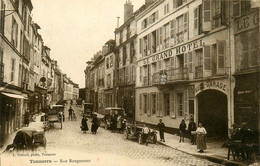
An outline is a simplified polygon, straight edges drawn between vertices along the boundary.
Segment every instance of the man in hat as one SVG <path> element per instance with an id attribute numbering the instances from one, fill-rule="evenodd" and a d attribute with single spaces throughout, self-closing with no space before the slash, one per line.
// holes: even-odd
<path id="1" fill-rule="evenodd" d="M 164 136 L 164 132 L 165 126 L 163 122 L 162 123 L 162 119 L 160 119 L 158 125 L 157 125 L 159 130 L 160 136 L 160 141 L 165 142 Z"/>

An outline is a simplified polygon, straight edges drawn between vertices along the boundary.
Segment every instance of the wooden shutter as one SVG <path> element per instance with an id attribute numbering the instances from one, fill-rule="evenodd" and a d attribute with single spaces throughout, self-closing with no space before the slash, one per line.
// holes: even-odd
<path id="1" fill-rule="evenodd" d="M 175 104 L 174 99 L 174 92 L 171 92 L 170 95 L 170 117 L 172 118 L 176 118 L 175 106 L 174 102 Z"/>
<path id="2" fill-rule="evenodd" d="M 225 70 L 225 41 L 217 41 L 217 70 L 218 68 L 217 73 L 220 74 L 224 74 Z"/>
<path id="3" fill-rule="evenodd" d="M 242 16 L 241 15 L 241 4 L 240 0 L 233 0 L 233 16 L 234 18 Z"/>
<path id="4" fill-rule="evenodd" d="M 159 50 L 160 40 L 160 29 L 157 29 L 156 32 L 156 52 L 160 51 Z"/>
<path id="5" fill-rule="evenodd" d="M 163 105 L 162 100 L 163 102 L 162 98 L 163 100 L 163 93 L 162 92 L 158 92 L 157 97 L 157 102 L 158 112 L 158 116 L 162 116 L 163 114 Z"/>
<path id="6" fill-rule="evenodd" d="M 211 1 L 209 0 L 203 0 L 203 23 L 202 28 L 203 32 L 207 32 L 211 30 Z"/>
<path id="7" fill-rule="evenodd" d="M 150 116 L 151 114 L 151 107 L 150 105 L 151 101 L 150 103 L 151 98 L 151 94 L 149 92 L 147 95 L 147 115 Z"/>
<path id="8" fill-rule="evenodd" d="M 183 106 L 184 110 L 184 115 L 185 119 L 189 117 L 186 117 L 186 115 L 188 115 L 189 106 L 188 103 L 188 90 L 185 90 L 184 93 L 184 108 Z"/>
<path id="9" fill-rule="evenodd" d="M 189 29 L 188 25 L 189 27 L 188 20 L 189 22 L 189 17 L 188 12 L 183 15 L 184 19 L 183 17 L 184 24 L 183 22 L 184 28 L 183 34 L 184 32 L 183 36 L 184 34 L 184 41 L 187 41 L 189 36 L 189 30 L 187 29 Z"/>
<path id="10" fill-rule="evenodd" d="M 229 2 L 225 0 L 222 0 L 221 3 L 221 23 L 222 25 L 226 25 L 228 20 L 228 12 L 229 12 L 228 8 L 228 4 Z"/>
<path id="11" fill-rule="evenodd" d="M 151 33 L 147 35 L 148 40 L 147 38 L 148 41 L 147 54 L 148 55 L 152 54 L 151 53 Z"/>
<path id="12" fill-rule="evenodd" d="M 194 16 L 194 25 L 193 34 L 194 36 L 198 35 L 199 31 L 199 7 L 195 8 L 193 12 Z"/>
<path id="13" fill-rule="evenodd" d="M 142 58 L 143 54 L 143 38 L 142 38 L 140 39 L 139 40 L 139 52 L 141 55 Z"/>
<path id="14" fill-rule="evenodd" d="M 203 52 L 204 66 L 204 70 L 211 70 L 211 54 L 212 50 L 211 52 L 211 46 L 209 45 L 204 45 Z"/>
<path id="15" fill-rule="evenodd" d="M 159 16 L 159 11 L 156 11 L 155 14 L 155 21 L 158 20 Z"/>
<path id="16" fill-rule="evenodd" d="M 139 95 L 139 103 L 140 101 L 139 105 L 140 103 L 139 108 L 139 114 L 142 115 L 143 109 L 143 97 L 142 96 L 144 95 L 140 94 Z"/>
<path id="17" fill-rule="evenodd" d="M 155 107 L 156 111 L 156 116 L 160 116 L 159 105 L 159 93 L 156 93 L 156 109 Z"/>
<path id="18" fill-rule="evenodd" d="M 188 64 L 189 62 L 188 66 L 188 70 L 190 70 L 187 72 L 192 73 L 194 72 L 193 65 L 193 55 L 194 57 L 193 52 L 189 52 L 188 55 L 189 53 L 188 60 Z"/>

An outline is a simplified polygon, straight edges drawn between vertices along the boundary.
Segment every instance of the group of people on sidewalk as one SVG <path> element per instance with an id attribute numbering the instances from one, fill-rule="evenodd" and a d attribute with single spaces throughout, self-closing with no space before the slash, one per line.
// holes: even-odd
<path id="1" fill-rule="evenodd" d="M 93 114 L 93 117 L 91 123 L 92 123 L 91 128 L 91 132 L 92 134 L 96 134 L 97 132 L 97 128 L 98 130 L 99 124 L 98 119 L 96 114 Z M 81 127 L 80 125 L 81 129 L 81 132 L 82 130 L 83 134 L 87 134 L 85 133 L 89 130 L 87 122 L 88 122 L 87 116 L 85 115 L 84 114 L 81 122 Z"/>
<path id="2" fill-rule="evenodd" d="M 202 123 L 199 123 L 198 128 L 197 128 L 196 124 L 192 118 L 191 117 L 188 127 L 188 133 L 190 137 L 190 141 L 192 145 L 197 145 L 198 152 L 202 153 L 203 152 L 207 149 L 206 142 L 206 136 L 207 132 Z M 179 134 L 180 138 L 179 143 L 184 142 L 184 138 L 186 133 L 186 130 L 187 126 L 184 119 L 183 119 L 180 124 L 179 127 Z M 157 126 L 159 130 L 160 136 L 160 141 L 165 142 L 164 134 L 165 130 L 165 125 L 162 121 L 162 119 L 160 119 L 158 124 Z"/>

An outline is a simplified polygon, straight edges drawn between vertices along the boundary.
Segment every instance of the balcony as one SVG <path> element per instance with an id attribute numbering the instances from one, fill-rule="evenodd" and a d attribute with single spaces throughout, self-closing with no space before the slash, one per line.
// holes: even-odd
<path id="1" fill-rule="evenodd" d="M 163 76 L 163 72 L 158 72 L 153 74 L 152 77 L 152 83 L 154 84 L 158 84 L 170 82 L 180 81 L 184 80 L 188 80 L 188 68 L 186 68 L 180 67 L 182 68 L 169 69 L 171 70 L 166 70 L 164 74 L 164 79 Z M 163 79 L 165 80 L 162 80 Z"/>

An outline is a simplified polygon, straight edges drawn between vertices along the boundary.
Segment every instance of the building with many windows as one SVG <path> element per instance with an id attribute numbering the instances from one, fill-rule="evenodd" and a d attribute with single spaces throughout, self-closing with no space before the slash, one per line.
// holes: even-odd
<path id="1" fill-rule="evenodd" d="M 231 66 L 233 62 L 231 58 L 231 41 L 229 37 L 230 33 L 228 26 L 229 13 L 228 12 L 228 1 L 192 0 L 168 0 L 160 1 L 155 2 L 138 16 L 136 17 L 137 25 L 137 40 L 138 44 L 136 76 L 136 120 L 156 125 L 161 118 L 164 121 L 166 126 L 173 132 L 177 129 L 182 118 L 188 122 L 190 118 L 194 118 L 196 122 L 202 122 L 207 129 L 210 136 L 222 136 L 227 135 L 228 129 L 234 121 L 233 112 L 233 97 L 234 79 L 232 75 Z"/>

